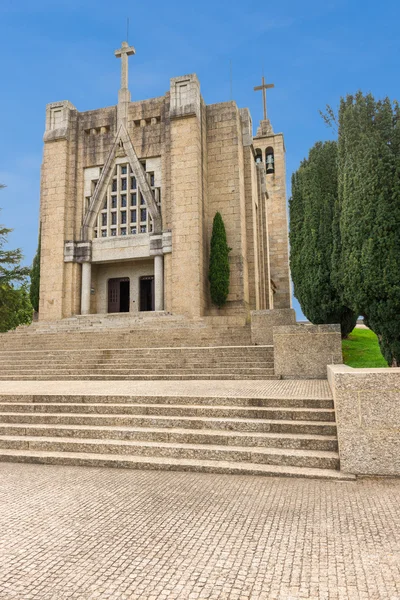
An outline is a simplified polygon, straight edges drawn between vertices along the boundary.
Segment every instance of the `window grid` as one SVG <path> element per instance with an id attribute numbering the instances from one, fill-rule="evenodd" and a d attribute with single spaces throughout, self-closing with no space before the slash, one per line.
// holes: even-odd
<path id="1" fill-rule="evenodd" d="M 97 220 L 97 225 L 94 229 L 94 237 L 111 237 L 131 235 L 142 233 L 151 233 L 153 228 L 152 220 L 148 208 L 133 172 L 129 164 L 122 164 L 115 167 L 114 173 L 103 202 L 103 207 L 99 213 Z M 154 173 L 146 173 L 153 194 L 158 204 L 160 203 L 159 189 L 154 187 L 155 179 Z"/>

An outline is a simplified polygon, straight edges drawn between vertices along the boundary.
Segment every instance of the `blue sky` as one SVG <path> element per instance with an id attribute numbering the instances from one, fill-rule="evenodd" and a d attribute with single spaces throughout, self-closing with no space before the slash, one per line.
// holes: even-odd
<path id="1" fill-rule="evenodd" d="M 120 65 L 112 53 L 126 37 L 126 16 L 130 18 L 129 42 L 135 46 L 137 54 L 130 61 L 130 88 L 134 101 L 164 94 L 169 88 L 169 78 L 194 71 L 200 79 L 202 93 L 207 104 L 230 100 L 230 60 L 233 74 L 233 97 L 240 107 L 250 107 L 255 129 L 262 114 L 261 94 L 253 92 L 253 86 L 259 85 L 263 68 L 268 81 L 276 84 L 269 94 L 268 109 L 275 131 L 284 131 L 287 151 L 288 196 L 290 192 L 290 176 L 315 141 L 332 137 L 317 112 L 328 104 L 336 107 L 341 95 L 359 90 L 400 100 L 400 49 L 399 30 L 400 2 L 396 0 L 281 0 L 277 2 L 217 1 L 185 2 L 176 0 L 143 2 L 92 0 L 0 0 L 1 37 L 0 42 L 1 91 L 0 96 L 0 181 L 8 186 L 0 192 L 1 222 L 15 230 L 10 237 L 11 247 L 22 247 L 27 264 L 31 262 L 36 248 L 39 201 L 40 169 L 46 103 L 68 99 L 81 111 L 116 104 Z"/>

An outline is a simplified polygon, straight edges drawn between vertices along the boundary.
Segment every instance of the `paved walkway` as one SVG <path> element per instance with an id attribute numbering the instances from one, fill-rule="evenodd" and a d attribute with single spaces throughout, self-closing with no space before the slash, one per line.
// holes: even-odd
<path id="1" fill-rule="evenodd" d="M 10 464 L 0 464 L 0 600 L 136 600 L 201 600 L 205 599 L 250 600 L 341 599 L 400 600 L 400 480 L 367 480 L 351 483 L 179 473 Z"/>
<path id="2" fill-rule="evenodd" d="M 190 396 L 223 397 L 227 396 L 236 397 L 245 397 L 288 398 L 292 397 L 321 398 L 331 398 L 331 393 L 327 380 L 249 380 L 241 381 L 235 380 L 139 381 L 85 381 L 0 381 L 0 395 L 35 395 L 39 394 L 52 395 L 97 395 L 112 396 L 123 395 L 174 396 L 179 395 Z"/>

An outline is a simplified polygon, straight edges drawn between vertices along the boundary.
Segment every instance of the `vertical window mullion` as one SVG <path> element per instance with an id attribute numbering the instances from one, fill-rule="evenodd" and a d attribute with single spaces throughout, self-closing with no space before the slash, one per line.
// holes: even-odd
<path id="1" fill-rule="evenodd" d="M 112 184 L 112 180 L 111 178 L 111 183 L 108 187 L 107 192 L 107 237 L 111 235 L 110 231 L 111 215 L 111 196 Z"/>
<path id="2" fill-rule="evenodd" d="M 117 165 L 117 198 L 116 219 L 116 234 L 118 237 L 120 230 L 120 217 L 121 203 L 120 199 L 121 193 L 121 176 L 122 178 L 121 169 L 121 165 Z"/>

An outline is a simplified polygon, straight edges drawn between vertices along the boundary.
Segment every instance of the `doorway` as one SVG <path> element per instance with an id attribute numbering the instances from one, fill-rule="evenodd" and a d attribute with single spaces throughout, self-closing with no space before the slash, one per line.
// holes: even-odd
<path id="1" fill-rule="evenodd" d="M 114 278 L 108 280 L 108 313 L 130 312 L 130 282 L 129 278 Z"/>
<path id="2" fill-rule="evenodd" d="M 146 276 L 140 278 L 140 311 L 154 311 L 154 276 Z"/>

